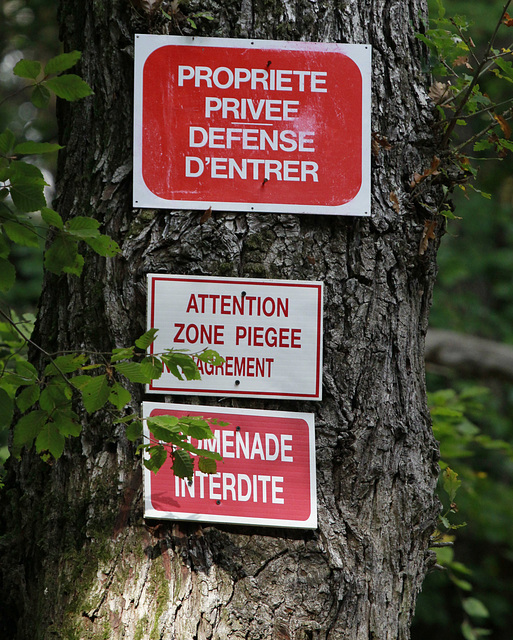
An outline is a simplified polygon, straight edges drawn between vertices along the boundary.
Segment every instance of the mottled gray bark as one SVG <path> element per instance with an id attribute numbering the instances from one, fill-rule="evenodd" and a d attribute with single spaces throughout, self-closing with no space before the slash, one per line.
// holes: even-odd
<path id="1" fill-rule="evenodd" d="M 25 454 L 20 464 L 13 464 L 2 503 L 7 523 L 1 545 L 4 599 L 2 637 L 29 640 L 36 638 L 291 639 L 406 640 L 416 599 L 427 567 L 429 535 L 436 521 L 437 505 L 433 495 L 438 460 L 425 399 L 423 347 L 435 270 L 435 243 L 418 255 L 426 215 L 409 194 L 410 177 L 430 164 L 435 146 L 421 43 L 415 38 L 425 6 L 420 0 L 333 0 L 190 2 L 189 10 L 210 10 L 216 20 L 202 23 L 198 35 L 370 43 L 373 48 L 373 131 L 388 139 L 391 149 L 381 148 L 373 158 L 372 219 L 217 212 L 201 225 L 201 212 L 132 210 L 131 203 L 131 150 L 133 33 L 186 30 L 178 13 L 171 26 L 139 4 L 118 0 L 61 0 L 62 34 L 66 48 L 83 50 L 81 72 L 96 92 L 91 98 L 64 108 L 60 116 L 64 150 L 60 162 L 57 205 L 62 216 L 93 215 L 121 245 L 122 257 L 106 261 L 90 255 L 81 278 L 46 276 L 36 337 L 47 349 L 100 349 L 131 344 L 145 327 L 145 274 L 157 272 L 323 280 L 325 284 L 324 349 L 324 399 L 321 403 L 223 400 L 221 404 L 316 412 L 319 524 L 317 531 L 145 522 L 142 517 L 140 466 L 121 431 L 99 413 L 85 424 L 82 440 L 70 444 L 63 458 L 50 467 Z"/>

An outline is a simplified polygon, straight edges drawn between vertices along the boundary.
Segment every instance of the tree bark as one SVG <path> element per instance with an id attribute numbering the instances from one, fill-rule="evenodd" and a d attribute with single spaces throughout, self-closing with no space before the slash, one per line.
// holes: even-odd
<path id="1" fill-rule="evenodd" d="M 203 21 L 197 35 L 369 43 L 373 46 L 373 131 L 391 144 L 375 149 L 371 219 L 218 212 L 201 224 L 201 212 L 132 210 L 130 178 L 134 33 L 187 31 L 179 10 L 169 24 L 158 11 L 147 13 L 147 2 L 60 0 L 61 35 L 67 49 L 83 50 L 81 73 L 94 89 L 94 97 L 60 109 L 61 141 L 66 147 L 60 158 L 57 208 L 65 218 L 81 215 L 95 216 L 122 247 L 122 256 L 108 261 L 88 254 L 82 278 L 46 275 L 35 339 L 48 350 L 100 350 L 129 345 L 145 330 L 145 274 L 157 272 L 325 281 L 323 402 L 207 400 L 221 405 L 316 412 L 319 527 L 314 531 L 143 521 L 141 469 L 133 447 L 101 411 L 86 421 L 81 441 L 70 442 L 63 457 L 50 467 L 29 452 L 11 466 L 1 505 L 6 518 L 0 547 L 3 582 L 2 637 L 23 640 L 58 638 L 267 639 L 394 640 L 407 638 L 417 596 L 430 559 L 427 546 L 439 512 L 434 493 L 438 455 L 425 398 L 424 341 L 435 273 L 436 240 L 418 255 L 426 216 L 408 190 L 412 174 L 429 167 L 435 148 L 432 110 L 428 102 L 423 45 L 414 37 L 426 8 L 421 0 L 334 0 L 190 2 L 189 11 L 211 11 L 214 21 Z M 429 186 L 422 197 L 428 200 L 435 195 Z M 179 397 L 178 401 L 198 403 L 199 399 Z M 133 389 L 136 399 L 142 399 L 142 389 Z"/>

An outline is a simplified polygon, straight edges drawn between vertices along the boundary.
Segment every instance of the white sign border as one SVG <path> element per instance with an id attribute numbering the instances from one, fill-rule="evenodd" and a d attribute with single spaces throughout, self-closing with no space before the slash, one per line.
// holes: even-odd
<path id="1" fill-rule="evenodd" d="M 134 127 L 133 208 L 152 208 L 206 210 L 210 207 L 215 211 L 304 214 L 342 215 L 369 217 L 371 213 L 371 45 L 357 44 L 301 42 L 293 41 L 272 41 L 253 39 L 209 38 L 189 36 L 176 36 L 135 34 L 134 108 Z M 148 56 L 157 49 L 170 44 L 191 46 L 237 48 L 243 47 L 274 50 L 283 49 L 309 51 L 337 51 L 344 54 L 356 63 L 362 75 L 362 184 L 358 193 L 350 202 L 333 206 L 261 203 L 248 203 L 195 200 L 170 200 L 158 197 L 148 189 L 142 176 L 142 151 L 143 67 Z"/>
<path id="2" fill-rule="evenodd" d="M 148 418 L 154 409 L 185 411 L 189 410 L 203 412 L 207 415 L 232 413 L 238 415 L 266 416 L 280 418 L 295 418 L 304 420 L 308 424 L 309 434 L 310 493 L 310 501 L 311 507 L 310 516 L 304 521 L 284 519 L 271 519 L 251 517 L 219 516 L 208 514 L 159 511 L 153 508 L 151 501 L 151 472 L 143 464 L 144 506 L 144 518 L 153 519 L 163 519 L 193 522 L 234 524 L 273 527 L 281 527 L 301 529 L 317 529 L 317 496 L 315 434 L 315 415 L 311 413 L 245 409 L 239 408 L 215 407 L 203 405 L 174 404 L 150 402 L 144 401 L 142 405 L 142 418 Z M 144 437 L 149 440 L 150 435 L 145 421 L 144 424 Z"/>
<path id="3" fill-rule="evenodd" d="M 158 379 L 145 387 L 148 394 L 207 396 L 243 398 L 278 399 L 288 400 L 321 401 L 323 388 L 323 313 L 324 283 L 320 281 L 284 280 L 253 278 L 242 278 L 218 276 L 205 276 L 180 274 L 152 273 L 147 275 L 147 330 L 152 329 L 152 296 L 151 283 L 154 278 L 166 278 L 173 280 L 221 281 L 227 283 L 239 283 L 243 286 L 252 284 L 259 285 L 287 285 L 296 287 L 301 286 L 316 287 L 320 288 L 320 306 L 318 310 L 317 341 L 316 393 L 308 394 L 275 393 L 264 391 L 258 392 L 233 389 L 209 390 L 202 390 L 193 386 L 188 388 L 174 387 L 157 388 L 153 385 L 158 383 Z"/>

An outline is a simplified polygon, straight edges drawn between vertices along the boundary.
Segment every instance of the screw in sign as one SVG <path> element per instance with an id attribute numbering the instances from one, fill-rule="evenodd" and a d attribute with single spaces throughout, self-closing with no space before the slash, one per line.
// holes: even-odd
<path id="1" fill-rule="evenodd" d="M 206 474 L 199 471 L 196 461 L 192 479 L 188 481 L 174 476 L 169 461 L 155 474 L 144 468 L 145 518 L 188 520 L 286 527 L 317 528 L 314 414 L 215 407 L 143 402 L 143 416 L 147 418 L 161 415 L 209 417 L 218 421 L 214 429 L 214 439 L 198 442 L 192 438 L 192 445 L 218 452 L 224 458 L 218 465 L 216 474 Z M 145 437 L 150 441 L 152 437 L 145 425 Z"/>
<path id="2" fill-rule="evenodd" d="M 134 207 L 182 208 L 272 212 L 359 215 L 370 215 L 370 45 L 358 45 L 142 35 L 137 35 L 135 52 L 134 177 Z"/>

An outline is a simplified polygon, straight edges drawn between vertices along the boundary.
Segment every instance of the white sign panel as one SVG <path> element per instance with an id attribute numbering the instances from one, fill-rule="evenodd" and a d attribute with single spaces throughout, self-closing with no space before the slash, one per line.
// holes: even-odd
<path id="1" fill-rule="evenodd" d="M 165 415 L 213 418 L 219 422 L 213 428 L 215 438 L 198 443 L 194 438 L 191 444 L 218 452 L 224 460 L 217 463 L 217 474 L 207 474 L 200 472 L 196 460 L 191 481 L 181 479 L 173 475 L 169 459 L 156 474 L 144 468 L 145 517 L 150 518 L 304 528 L 315 528 L 317 524 L 314 414 L 239 409 L 144 402 L 143 415 L 148 418 Z M 145 437 L 149 440 L 153 437 L 145 425 Z"/>
<path id="2" fill-rule="evenodd" d="M 148 278 L 148 328 L 158 328 L 158 334 L 151 347 L 151 353 L 161 353 L 167 349 L 184 349 L 196 354 L 208 348 L 213 349 L 226 359 L 221 367 L 204 363 L 196 358 L 202 380 L 180 381 L 167 370 L 149 385 L 148 392 L 185 394 L 320 400 L 322 396 L 322 306 L 323 286 L 321 282 L 228 278 L 178 275 L 150 274 Z"/>

